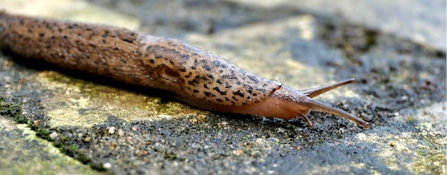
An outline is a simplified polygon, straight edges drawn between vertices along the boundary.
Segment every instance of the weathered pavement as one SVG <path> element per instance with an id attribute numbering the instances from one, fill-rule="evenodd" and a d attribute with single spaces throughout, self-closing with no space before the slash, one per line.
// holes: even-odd
<path id="1" fill-rule="evenodd" d="M 176 1 L 117 1 L 107 0 L 73 1 L 69 0 L 53 1 L 0 0 L 0 8 L 10 12 L 123 26 L 155 35 L 176 38 L 214 52 L 253 73 L 276 80 L 298 89 L 317 86 L 353 77 L 359 80 L 355 83 L 316 98 L 326 103 L 348 111 L 368 121 L 372 126 L 364 130 L 350 121 L 331 115 L 315 112 L 308 114 L 315 126 L 311 130 L 300 118 L 288 122 L 276 119 L 229 114 L 219 114 L 195 109 L 175 101 L 163 92 L 133 87 L 87 75 L 58 70 L 46 65 L 28 61 L 3 51 L 0 55 L 0 174 L 94 174 L 105 172 L 121 174 L 290 174 L 446 174 L 446 66 L 445 1 L 439 0 L 426 1 L 418 0 L 403 1 L 303 0 L 298 3 L 291 0 L 272 1 L 247 0 L 243 1 L 227 0 L 214 3 L 194 0 Z"/>

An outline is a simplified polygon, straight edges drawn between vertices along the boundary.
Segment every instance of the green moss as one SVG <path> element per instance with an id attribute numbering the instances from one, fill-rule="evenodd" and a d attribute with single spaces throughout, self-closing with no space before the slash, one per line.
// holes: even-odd
<path id="1" fill-rule="evenodd" d="M 75 158 L 85 164 L 90 162 L 90 161 L 87 157 L 87 156 L 83 154 L 80 154 Z"/>
<path id="2" fill-rule="evenodd" d="M 63 142 L 67 142 L 69 140 L 68 137 L 64 136 L 63 136 L 62 140 Z"/>
<path id="3" fill-rule="evenodd" d="M 76 151 L 76 145 L 74 143 L 72 146 L 71 144 L 71 149 L 72 151 Z"/>
<path id="4" fill-rule="evenodd" d="M 35 131 L 37 136 L 38 136 L 44 139 L 49 141 L 53 141 L 53 139 L 51 138 L 49 133 L 47 129 L 43 127 L 35 125 L 32 125 L 31 129 Z"/>
<path id="5" fill-rule="evenodd" d="M 10 104 L 3 104 L 4 98 L 2 97 L 0 97 L 0 114 L 3 115 L 13 117 L 17 123 L 21 124 L 25 124 L 28 123 L 28 119 L 22 114 L 21 113 L 21 109 L 19 106 Z"/>

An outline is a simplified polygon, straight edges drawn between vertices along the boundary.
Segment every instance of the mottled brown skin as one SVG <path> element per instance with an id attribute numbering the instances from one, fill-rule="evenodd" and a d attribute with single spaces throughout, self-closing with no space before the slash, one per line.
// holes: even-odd
<path id="1" fill-rule="evenodd" d="M 176 98 L 188 104 L 203 109 L 221 112 L 227 112 L 275 117 L 287 120 L 300 116 L 312 127 L 312 123 L 305 115 L 312 109 L 323 111 L 350 119 L 365 127 L 369 126 L 366 122 L 346 112 L 323 104 L 311 99 L 315 96 L 340 86 L 354 82 L 353 79 L 320 88 L 299 91 L 283 85 L 278 82 L 256 76 L 228 62 L 212 53 L 176 40 L 151 36 L 123 28 L 72 22 L 68 22 L 17 15 L 11 15 L 0 11 L 0 46 L 8 49 L 27 58 L 43 60 L 62 68 L 81 71 L 112 78 L 126 83 L 165 90 L 175 94 Z"/>

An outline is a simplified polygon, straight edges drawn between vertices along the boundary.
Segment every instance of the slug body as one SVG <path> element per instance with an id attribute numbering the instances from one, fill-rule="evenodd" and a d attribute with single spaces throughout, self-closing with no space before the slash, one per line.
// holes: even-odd
<path id="1" fill-rule="evenodd" d="M 118 27 L 52 20 L 10 14 L 0 11 L 0 46 L 27 58 L 43 60 L 62 68 L 81 71 L 112 78 L 126 83 L 164 90 L 174 93 L 176 98 L 186 103 L 199 108 L 214 111 L 257 115 L 281 118 L 287 120 L 300 116 L 312 127 L 312 123 L 306 116 L 310 109 L 313 109 L 341 116 L 356 122 L 364 127 L 368 126 L 366 122 L 344 111 L 323 104 L 312 99 L 317 95 L 346 84 L 353 83 L 352 79 L 319 88 L 303 90 L 296 90 L 277 82 L 254 75 L 209 52 L 176 40 L 156 37 Z"/>

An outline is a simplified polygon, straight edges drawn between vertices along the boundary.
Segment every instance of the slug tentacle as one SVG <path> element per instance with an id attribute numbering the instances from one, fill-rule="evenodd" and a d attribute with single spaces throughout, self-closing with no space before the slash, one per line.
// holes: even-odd
<path id="1" fill-rule="evenodd" d="M 346 112 L 339 109 L 335 108 L 332 107 L 317 101 L 309 99 L 311 100 L 308 101 L 303 103 L 303 105 L 307 105 L 309 108 L 320 111 L 325 112 L 343 117 L 347 119 L 349 119 L 361 125 L 366 128 L 368 127 L 368 123 Z M 308 124 L 312 127 L 313 126 L 311 122 L 306 119 L 305 119 Z"/>
<path id="2" fill-rule="evenodd" d="M 310 109 L 314 109 L 341 116 L 356 122 L 366 128 L 368 123 L 348 113 L 313 100 L 311 98 L 338 87 L 354 82 L 354 78 L 327 86 L 302 90 L 296 90 L 278 82 L 254 75 L 234 65 L 212 53 L 174 39 L 155 37 L 139 32 L 117 27 L 47 19 L 17 15 L 12 15 L 0 10 L 0 46 L 24 57 L 48 62 L 60 68 L 81 71 L 112 78 L 123 82 L 157 89 L 161 89 L 174 94 L 177 99 L 195 107 L 208 110 L 222 112 L 229 112 L 281 118 L 287 120 L 300 116 L 312 127 L 312 123 L 306 116 Z"/>
<path id="3" fill-rule="evenodd" d="M 327 85 L 320 87 L 316 88 L 312 88 L 301 90 L 307 96 L 311 98 L 315 97 L 326 92 L 347 84 L 350 84 L 355 83 L 355 79 L 354 78 L 350 78 L 352 79 L 349 79 L 339 82 L 333 84 Z"/>

